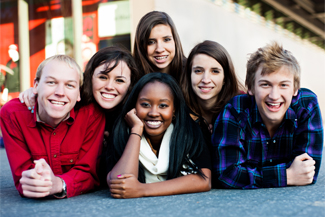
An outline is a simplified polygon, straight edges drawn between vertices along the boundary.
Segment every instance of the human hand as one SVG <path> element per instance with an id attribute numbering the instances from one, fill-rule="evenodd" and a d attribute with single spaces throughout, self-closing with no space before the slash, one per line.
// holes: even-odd
<path id="1" fill-rule="evenodd" d="M 134 198 L 143 197 L 145 188 L 144 187 L 145 184 L 139 182 L 137 178 L 132 174 L 125 174 L 117 176 L 117 179 L 112 179 L 108 181 L 109 189 L 110 187 L 111 196 L 115 198 Z"/>
<path id="2" fill-rule="evenodd" d="M 32 87 L 24 91 L 19 94 L 19 100 L 27 106 L 29 110 L 31 110 L 32 114 L 34 111 L 34 109 L 36 97 L 37 92 L 36 88 L 32 88 Z"/>
<path id="3" fill-rule="evenodd" d="M 290 167 L 286 170 L 287 176 L 287 185 L 305 185 L 310 184 L 312 183 L 315 172 L 315 162 L 312 157 L 311 157 L 306 153 L 305 153 L 296 157 Z"/>
<path id="4" fill-rule="evenodd" d="M 52 183 L 50 174 L 48 170 L 44 170 L 42 164 L 38 161 L 34 161 L 35 165 L 35 168 L 29 170 L 23 171 L 22 176 L 20 180 L 21 186 L 22 184 L 23 195 L 26 197 L 35 198 L 39 198 L 44 197 L 50 195 L 50 194 L 52 187 Z"/>
<path id="5" fill-rule="evenodd" d="M 62 192 L 62 182 L 60 178 L 55 176 L 50 167 L 44 159 L 39 159 L 41 160 L 36 160 L 34 161 L 35 165 L 34 169 L 27 170 L 22 173 L 22 177 L 20 180 L 21 186 L 22 184 L 23 194 L 24 196 L 32 198 L 39 198 L 58 193 Z"/>
<path id="6" fill-rule="evenodd" d="M 143 131 L 143 127 L 144 125 L 142 121 L 140 120 L 136 114 L 136 111 L 134 107 L 133 109 L 128 112 L 125 117 L 125 119 L 130 128 L 132 133 L 136 133 L 140 135 L 142 135 Z"/>

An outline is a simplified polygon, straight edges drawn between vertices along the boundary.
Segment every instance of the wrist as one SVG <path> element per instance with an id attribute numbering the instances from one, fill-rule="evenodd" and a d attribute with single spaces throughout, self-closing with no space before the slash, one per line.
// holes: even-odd
<path id="1" fill-rule="evenodd" d="M 291 178 L 291 171 L 289 167 L 287 170 L 286 168 L 286 177 L 287 185 L 292 185 Z"/>
<path id="2" fill-rule="evenodd" d="M 131 133 L 135 133 L 141 135 L 142 137 L 143 130 L 143 126 L 136 126 L 131 129 Z"/>
<path id="3" fill-rule="evenodd" d="M 62 178 L 58 177 L 55 177 L 55 179 L 57 183 L 55 186 L 55 189 L 53 195 L 57 198 L 62 198 L 66 197 L 67 193 L 67 187 L 65 182 Z"/>

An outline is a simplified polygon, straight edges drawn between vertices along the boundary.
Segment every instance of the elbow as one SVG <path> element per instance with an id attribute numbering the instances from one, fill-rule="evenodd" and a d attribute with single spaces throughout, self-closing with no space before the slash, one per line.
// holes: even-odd
<path id="1" fill-rule="evenodd" d="M 203 191 L 210 191 L 212 187 L 211 180 L 211 179 L 209 176 L 208 179 L 207 177 L 203 186 Z"/>
<path id="2" fill-rule="evenodd" d="M 201 178 L 203 179 L 202 186 L 202 191 L 210 191 L 212 187 L 212 183 L 211 178 L 212 180 L 211 173 L 210 169 L 202 169 L 203 172 L 206 177 L 202 178 L 204 177 Z"/>

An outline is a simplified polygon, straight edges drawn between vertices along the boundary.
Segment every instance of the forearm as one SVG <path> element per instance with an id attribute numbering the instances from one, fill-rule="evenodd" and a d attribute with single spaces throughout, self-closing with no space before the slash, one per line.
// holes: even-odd
<path id="1" fill-rule="evenodd" d="M 144 189 L 144 196 L 161 196 L 181 194 L 201 192 L 208 191 L 211 189 L 211 171 L 208 169 L 202 169 L 203 172 L 206 176 L 205 180 L 203 177 L 202 177 L 196 174 L 194 174 L 183 176 L 173 179 L 160 182 L 152 183 L 145 184 Z"/>
<path id="2" fill-rule="evenodd" d="M 139 158 L 140 146 L 140 137 L 134 134 L 130 134 L 130 136 L 126 146 L 121 157 L 109 174 L 107 178 L 107 180 L 114 179 L 119 175 L 124 174 L 132 174 L 136 177 L 138 177 Z"/>

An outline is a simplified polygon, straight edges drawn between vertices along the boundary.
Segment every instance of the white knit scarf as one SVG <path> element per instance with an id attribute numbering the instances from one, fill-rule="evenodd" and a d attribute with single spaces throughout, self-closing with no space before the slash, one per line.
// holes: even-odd
<path id="1" fill-rule="evenodd" d="M 169 157 L 170 141 L 171 135 L 173 131 L 173 124 L 170 124 L 170 125 L 165 132 L 160 147 L 158 157 L 154 154 L 144 135 L 142 135 L 140 148 L 139 159 L 144 168 L 146 183 L 150 183 L 162 181 L 166 180 L 167 176 L 167 173 L 169 165 Z"/>

